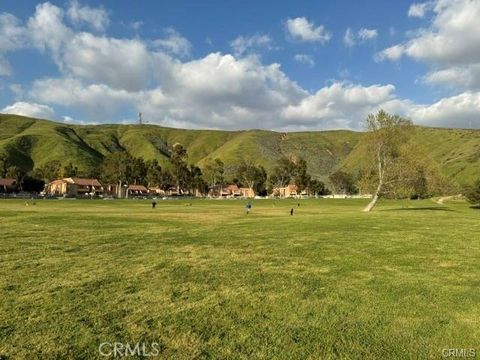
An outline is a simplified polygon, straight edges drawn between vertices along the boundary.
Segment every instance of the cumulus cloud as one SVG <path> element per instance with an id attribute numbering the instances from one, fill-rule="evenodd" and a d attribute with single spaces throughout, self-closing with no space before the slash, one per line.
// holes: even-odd
<path id="1" fill-rule="evenodd" d="M 424 78 L 428 83 L 443 84 L 448 79 L 453 80 L 456 85 L 462 84 L 466 90 L 471 90 L 479 87 L 478 68 L 480 64 L 480 23 L 478 19 L 480 15 L 480 2 L 467 0 L 438 0 L 422 4 L 416 4 L 410 9 L 411 16 L 424 16 L 427 9 L 431 9 L 433 13 L 430 27 L 418 30 L 413 38 L 403 43 L 393 46 L 382 51 L 376 56 L 376 60 L 397 60 L 404 56 L 425 62 L 436 69 Z"/>
<path id="2" fill-rule="evenodd" d="M 147 84 L 149 77 L 150 68 L 149 59 L 149 53 L 144 42 L 134 39 L 118 39 L 103 37 L 98 37 L 88 33 L 78 33 L 65 46 L 65 50 L 61 62 L 62 68 L 72 75 L 94 82 L 100 82 L 117 89 L 123 89 L 130 91 L 143 89 Z"/>
<path id="3" fill-rule="evenodd" d="M 0 13 L 0 53 L 4 53 L 15 50 L 25 45 L 25 30 L 22 25 L 19 19 L 12 15 L 7 13 Z"/>
<path id="4" fill-rule="evenodd" d="M 476 90 L 480 89 L 480 64 L 471 64 L 473 65 L 459 66 L 455 66 L 430 72 L 421 79 L 426 83 L 433 85 L 440 85 L 453 88 L 465 89 L 471 89 Z"/>
<path id="5" fill-rule="evenodd" d="M 59 63 L 63 49 L 65 45 L 73 35 L 73 32 L 63 23 L 64 11 L 60 8 L 47 2 L 37 5 L 35 13 L 28 21 L 28 26 L 27 30 L 34 46 L 43 51 L 49 51 L 52 55 L 57 63 Z"/>
<path id="6" fill-rule="evenodd" d="M 272 49 L 272 40 L 269 35 L 263 34 L 256 34 L 252 36 L 239 36 L 230 42 L 230 45 L 233 51 L 236 56 L 240 56 L 246 52 L 250 49 Z"/>
<path id="7" fill-rule="evenodd" d="M 368 87 L 364 87 L 360 85 L 355 85 L 345 82 L 336 82 L 329 86 L 318 90 L 316 93 L 306 97 L 298 105 L 289 105 L 282 111 L 282 116 L 287 119 L 292 119 L 305 126 L 311 126 L 319 128 L 358 128 L 362 120 L 370 113 L 385 106 L 389 101 L 394 100 L 394 93 L 395 87 L 392 85 L 373 85 Z"/>
<path id="8" fill-rule="evenodd" d="M 414 3 L 409 7 L 408 14 L 409 17 L 414 17 L 423 18 L 427 12 L 431 10 L 433 7 L 433 2 L 426 2 L 424 3 Z"/>
<path id="9" fill-rule="evenodd" d="M 35 81 L 30 92 L 31 98 L 48 104 L 65 106 L 75 108 L 83 111 L 91 120 L 106 120 L 113 116 L 118 115 L 125 106 L 133 106 L 139 95 L 138 93 L 131 93 L 126 90 L 122 90 L 114 89 L 104 84 L 90 84 L 88 85 L 77 79 L 71 78 L 48 78 Z"/>
<path id="10" fill-rule="evenodd" d="M 286 22 L 286 28 L 287 32 L 292 39 L 303 42 L 315 42 L 324 43 L 328 42 L 332 38 L 332 34 L 325 29 L 323 25 L 316 26 L 313 22 L 308 21 L 305 17 L 299 17 L 292 19 L 288 19 Z"/>
<path id="11" fill-rule="evenodd" d="M 26 32 L 19 19 L 12 15 L 7 13 L 1 13 L 0 16 L 0 76 L 6 76 L 11 75 L 12 69 L 10 64 L 5 57 L 7 53 L 14 51 L 25 46 L 26 44 Z"/>
<path id="12" fill-rule="evenodd" d="M 86 5 L 82 5 L 76 0 L 72 0 L 68 8 L 67 12 L 67 16 L 71 22 L 77 25 L 81 24 L 85 24 L 89 26 L 93 29 L 99 31 L 104 31 L 108 25 L 110 20 L 108 14 L 106 10 L 102 8 L 93 8 Z"/>
<path id="13" fill-rule="evenodd" d="M 36 103 L 21 102 L 17 102 L 13 104 L 5 107 L 0 111 L 1 112 L 7 114 L 12 114 L 32 117 L 39 118 L 52 119 L 55 117 L 55 113 L 53 109 L 49 106 Z"/>
<path id="14" fill-rule="evenodd" d="M 186 123 L 199 125 L 212 128 L 242 128 L 257 127 L 261 123 L 263 128 L 276 127 L 276 113 L 287 104 L 298 101 L 305 96 L 306 92 L 282 72 L 279 64 L 263 65 L 257 57 L 253 56 L 237 59 L 231 55 L 224 55 L 220 53 L 212 53 L 203 58 L 184 63 L 160 55 L 156 60 L 157 68 L 163 69 L 160 75 L 163 81 L 161 87 L 147 93 L 149 100 L 144 102 L 149 106 L 146 112 L 158 117 L 161 113 L 165 117 Z"/>
<path id="15" fill-rule="evenodd" d="M 315 61 L 312 55 L 304 54 L 297 54 L 294 56 L 294 60 L 298 62 L 309 66 L 312 67 L 315 65 Z"/>
<path id="16" fill-rule="evenodd" d="M 404 46 L 402 45 L 397 45 L 390 47 L 383 50 L 377 53 L 374 57 L 375 61 L 379 62 L 385 60 L 397 61 L 398 60 L 403 56 L 404 52 Z"/>
<path id="17" fill-rule="evenodd" d="M 17 19 L 9 15 L 0 16 L 0 34 L 13 34 L 7 39 L 0 37 L 0 74 L 10 72 L 9 64 L 3 61 L 5 53 L 27 46 L 33 46 L 49 55 L 58 66 L 59 76 L 34 80 L 30 88 L 18 88 L 17 103 L 7 106 L 3 111 L 38 117 L 54 118 L 54 108 L 58 106 L 70 108 L 89 122 L 102 122 L 125 118 L 126 113 L 143 112 L 145 121 L 176 127 L 237 129 L 258 128 L 286 130 L 346 128 L 359 129 L 365 116 L 382 108 L 388 111 L 411 117 L 416 122 L 427 125 L 460 126 L 472 123 L 478 127 L 479 94 L 471 91 L 441 100 L 433 104 L 417 104 L 395 96 L 395 87 L 390 84 L 378 84 L 366 86 L 344 82 L 335 82 L 314 92 L 307 91 L 286 75 L 278 63 L 264 64 L 259 57 L 251 54 L 251 49 L 271 46 L 271 39 L 266 35 L 257 34 L 250 37 L 239 37 L 231 42 L 234 55 L 216 52 L 197 59 L 185 59 L 190 56 L 191 44 L 173 29 L 167 29 L 163 38 L 155 40 L 117 38 L 76 30 L 65 23 L 72 20 L 68 10 L 48 3 L 37 5 L 34 15 L 23 25 Z M 458 86 L 473 87 L 479 77 L 468 76 L 480 73 L 475 63 L 450 65 L 446 67 L 440 63 L 423 80 L 430 83 L 458 82 Z M 323 27 L 315 25 L 304 18 L 295 18 L 284 24 L 292 39 L 323 43 L 332 37 Z M 350 31 L 353 44 L 374 39 L 377 34 L 375 30 L 364 28 L 356 32 Z M 410 43 L 406 42 L 383 52 L 390 60 L 408 54 Z M 296 54 L 294 60 L 309 65 L 314 64 L 314 57 L 306 54 Z M 420 32 L 411 41 L 425 35 Z"/>
<path id="18" fill-rule="evenodd" d="M 173 28 L 167 28 L 165 31 L 167 37 L 153 41 L 154 46 L 155 46 L 174 55 L 177 55 L 181 57 L 186 57 L 190 56 L 192 46 L 189 40 L 184 37 Z"/>
<path id="19" fill-rule="evenodd" d="M 414 105 L 407 111 L 408 115 L 418 123 L 422 125 L 431 126 L 472 128 L 480 128 L 480 122 L 480 96 L 480 92 L 466 92 L 464 93 L 442 99 L 435 103 L 430 105 Z"/>

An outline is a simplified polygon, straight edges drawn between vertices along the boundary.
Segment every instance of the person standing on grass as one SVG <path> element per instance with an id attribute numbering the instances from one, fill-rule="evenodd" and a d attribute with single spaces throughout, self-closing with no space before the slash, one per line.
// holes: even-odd
<path id="1" fill-rule="evenodd" d="M 294 212 L 294 208 L 292 207 L 290 211 L 290 215 L 293 216 Z"/>
<path id="2" fill-rule="evenodd" d="M 152 201 L 152 209 L 155 209 L 156 207 L 156 202 L 154 201 Z"/>
<path id="3" fill-rule="evenodd" d="M 250 213 L 252 206 L 250 203 L 247 203 L 245 209 L 246 207 L 246 214 L 248 215 Z"/>

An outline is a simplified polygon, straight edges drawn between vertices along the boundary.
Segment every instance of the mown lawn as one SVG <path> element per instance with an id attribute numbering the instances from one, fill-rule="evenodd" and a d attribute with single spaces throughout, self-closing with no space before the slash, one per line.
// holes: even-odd
<path id="1" fill-rule="evenodd" d="M 440 358 L 444 348 L 474 348 L 480 354 L 480 212 L 461 202 L 439 205 L 431 201 L 384 202 L 371 214 L 361 213 L 365 200 L 320 200 L 290 200 L 254 200 L 252 214 L 244 215 L 245 201 L 193 201 L 191 206 L 185 206 L 185 201 L 160 201 L 154 211 L 146 201 L 37 201 L 35 205 L 26 206 L 24 201 L 0 200 L 0 359 L 100 359 L 98 348 L 102 342 L 160 343 L 160 358 L 183 359 L 407 359 Z M 288 215 L 292 205 L 296 211 L 294 216 Z"/>

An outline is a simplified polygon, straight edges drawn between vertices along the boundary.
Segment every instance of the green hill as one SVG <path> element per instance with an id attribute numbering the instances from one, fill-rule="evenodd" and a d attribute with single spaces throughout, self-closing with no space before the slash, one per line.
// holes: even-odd
<path id="1" fill-rule="evenodd" d="M 341 167 L 353 172 L 362 161 L 358 143 L 363 133 L 348 131 L 326 131 L 282 133 L 262 130 L 234 131 L 190 130 L 169 128 L 153 125 L 73 125 L 12 115 L 0 115 L 0 154 L 7 157 L 11 162 L 27 170 L 40 166 L 50 160 L 58 160 L 64 165 L 71 162 L 82 171 L 100 163 L 103 157 L 112 152 L 124 150 L 137 157 L 142 157 L 147 160 L 155 158 L 165 164 L 168 160 L 168 150 L 174 143 L 180 143 L 187 148 L 190 162 L 201 166 L 208 158 L 219 158 L 227 164 L 234 164 L 243 160 L 263 165 L 268 170 L 274 166 L 276 160 L 282 156 L 305 158 L 312 176 L 325 180 L 332 171 Z M 437 162 L 444 173 L 460 183 L 467 183 L 480 176 L 480 130 L 419 128 L 416 134 L 418 143 L 425 147 L 426 152 Z"/>

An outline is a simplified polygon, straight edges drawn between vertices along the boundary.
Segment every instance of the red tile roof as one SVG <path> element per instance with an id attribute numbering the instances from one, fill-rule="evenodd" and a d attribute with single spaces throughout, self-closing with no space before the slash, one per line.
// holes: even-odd
<path id="1" fill-rule="evenodd" d="M 228 184 L 230 185 L 226 185 L 223 189 L 224 190 L 232 192 L 238 192 L 239 190 L 238 186 L 235 184 Z"/>
<path id="2" fill-rule="evenodd" d="M 66 181 L 62 179 L 58 179 L 60 180 L 54 180 L 49 183 L 50 184 L 54 185 L 66 183 Z"/>
<path id="3" fill-rule="evenodd" d="M 13 186 L 16 182 L 16 180 L 14 179 L 4 178 L 0 178 L 0 186 Z"/>
<path id="4" fill-rule="evenodd" d="M 102 187 L 102 185 L 97 179 L 93 179 L 77 178 L 73 177 L 75 178 L 70 178 L 64 179 L 74 184 L 82 186 L 89 186 Z"/>
<path id="5" fill-rule="evenodd" d="M 137 191 L 148 192 L 148 190 L 145 186 L 141 185 L 129 185 L 128 188 L 128 190 Z"/>

